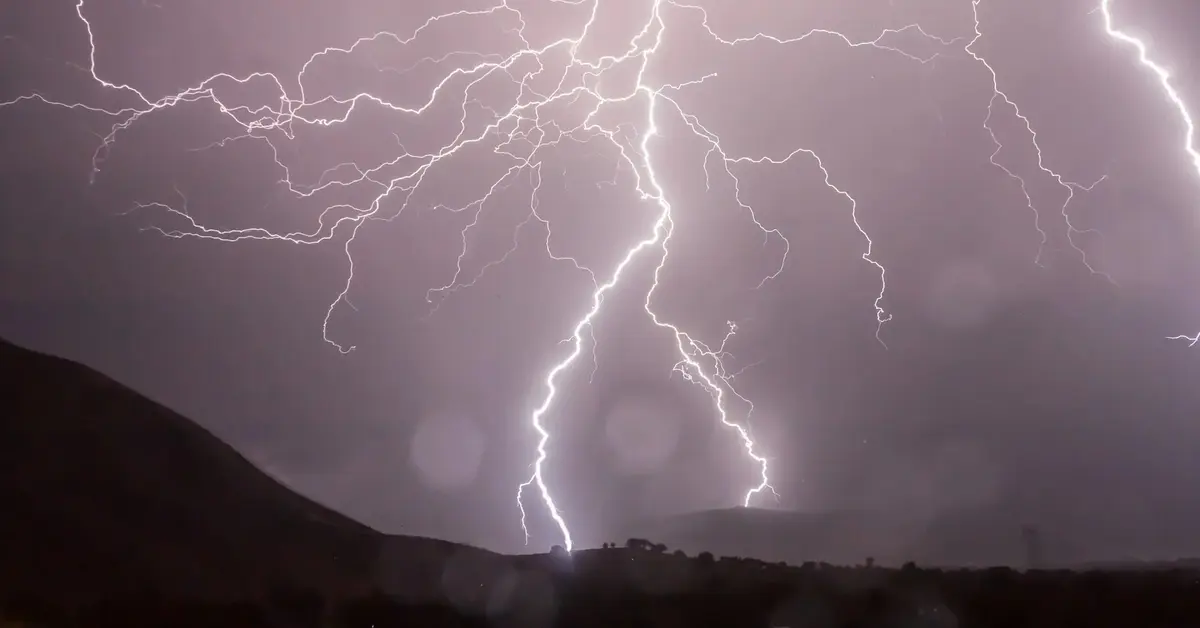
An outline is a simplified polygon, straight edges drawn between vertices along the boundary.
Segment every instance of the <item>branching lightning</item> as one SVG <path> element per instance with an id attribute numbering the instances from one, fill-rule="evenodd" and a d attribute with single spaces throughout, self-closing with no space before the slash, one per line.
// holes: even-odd
<path id="1" fill-rule="evenodd" d="M 345 303 L 354 278 L 353 242 L 368 221 L 391 221 L 406 211 L 430 171 L 465 150 L 488 150 L 510 163 L 482 196 L 462 206 L 436 208 L 468 215 L 452 277 L 427 292 L 432 311 L 458 290 L 474 286 L 489 269 L 504 262 L 518 249 L 522 229 L 543 229 L 546 256 L 575 268 L 594 286 L 589 305 L 575 321 L 565 341 L 571 349 L 544 373 L 542 398 L 528 418 L 538 438 L 531 475 L 517 490 L 516 499 L 527 544 L 530 538 L 523 495 L 535 488 L 569 551 L 575 544 L 565 516 L 553 497 L 544 470 L 550 454 L 549 414 L 562 392 L 558 379 L 575 365 L 589 341 L 595 351 L 594 324 L 607 298 L 644 257 L 654 268 L 643 306 L 651 322 L 675 339 L 674 371 L 709 394 L 720 422 L 736 434 L 759 473 L 759 481 L 745 492 L 742 502 L 747 507 L 764 492 L 776 493 L 769 480 L 768 458 L 760 453 L 748 426 L 755 405 L 734 387 L 735 376 L 725 365 L 738 327 L 733 321 L 719 343 L 704 342 L 670 321 L 655 308 L 655 297 L 671 250 L 676 220 L 686 220 L 686 211 L 678 214 L 661 180 L 653 145 L 665 115 L 672 117 L 708 146 L 704 161 L 706 184 L 717 174 L 733 184 L 733 203 L 768 239 L 775 238 L 784 246 L 775 269 L 758 283 L 760 288 L 784 272 L 791 244 L 781 231 L 763 223 L 743 197 L 737 170 L 758 165 L 781 167 L 803 159 L 819 168 L 825 185 L 847 203 L 851 220 L 866 244 L 860 256 L 879 273 L 879 290 L 873 302 L 876 340 L 892 316 L 884 307 L 887 271 L 875 256 L 875 244 L 860 220 L 856 198 L 839 185 L 818 153 L 802 147 L 780 155 L 729 155 L 718 136 L 685 106 L 682 93 L 717 76 L 702 72 L 677 83 L 655 83 L 648 71 L 670 28 L 698 28 L 714 42 L 728 48 L 752 44 L 802 47 L 807 40 L 819 38 L 896 54 L 922 65 L 947 52 L 965 53 L 988 72 L 993 90 L 983 123 L 995 146 L 988 160 L 1019 184 L 1045 248 L 1049 237 L 1025 179 L 996 159 L 1003 147 L 990 125 L 1000 101 L 1022 122 L 1037 153 L 1037 169 L 1061 185 L 1066 197 L 1060 208 L 1069 242 L 1090 270 L 1098 274 L 1072 236 L 1085 232 L 1072 225 L 1067 208 L 1077 192 L 1091 190 L 1103 177 L 1088 186 L 1069 181 L 1045 164 L 1033 125 L 1002 89 L 995 69 L 973 48 L 981 38 L 979 0 L 968 0 L 974 19 L 973 36 L 948 38 L 933 35 L 917 24 L 885 30 L 872 40 L 858 41 L 834 30 L 815 29 L 790 37 L 759 32 L 747 37 L 724 37 L 703 7 L 678 0 L 640 0 L 641 8 L 625 7 L 637 30 L 620 54 L 586 58 L 580 50 L 594 35 L 602 0 L 542 0 L 543 4 L 577 7 L 586 17 L 559 39 L 535 44 L 529 40 L 526 13 L 504 0 L 488 8 L 447 12 L 430 18 L 404 36 L 383 30 L 342 47 L 324 47 L 305 60 L 289 83 L 266 71 L 244 75 L 216 74 L 183 91 L 153 100 L 133 86 L 106 81 L 96 66 L 96 39 L 83 0 L 74 5 L 89 42 L 88 76 L 98 85 L 129 98 L 132 104 L 116 109 L 56 100 L 37 92 L 0 103 L 0 107 L 30 101 L 108 116 L 114 122 L 93 155 L 93 182 L 118 135 L 146 116 L 182 104 L 207 102 L 244 131 L 204 147 L 221 148 L 243 140 L 268 144 L 287 190 L 302 198 L 355 186 L 379 190 L 367 204 L 334 203 L 321 212 L 311 231 L 282 233 L 263 228 L 218 229 L 195 220 L 184 203 L 139 203 L 138 208 L 156 208 L 183 222 L 183 228 L 154 228 L 164 236 L 224 241 L 273 240 L 316 245 L 341 239 L 349 270 L 344 284 L 327 309 L 322 324 L 323 338 L 343 354 L 355 348 L 331 339 L 328 322 L 337 307 Z M 657 213 L 651 228 L 621 255 L 616 266 L 603 272 L 588 267 L 556 245 L 551 223 L 540 211 L 542 178 L 549 149 L 567 142 L 600 142 L 615 151 L 616 172 L 609 183 L 616 186 L 621 172 L 630 170 L 637 195 Z M 400 104 L 371 93 L 310 98 L 306 74 L 324 58 L 351 55 L 367 44 L 389 40 L 402 47 L 411 44 L 441 22 L 480 18 L 493 20 L 513 37 L 513 50 L 503 54 L 456 50 L 438 57 L 424 57 L 400 69 L 377 67 L 382 72 L 404 73 L 418 67 L 468 59 L 445 74 L 416 104 Z M 296 125 L 334 126 L 348 121 L 360 105 L 370 104 L 402 116 L 421 116 L 460 89 L 458 132 L 436 151 L 411 153 L 398 136 L 395 157 L 365 166 L 352 162 L 336 164 L 311 184 L 295 183 L 278 147 L 294 137 Z M 528 215 L 516 227 L 509 250 L 468 277 L 464 268 L 472 234 L 497 192 L 515 184 L 523 176 L 531 186 Z M 1200 155 L 1192 145 L 1192 121 L 1163 69 L 1148 60 L 1143 43 L 1113 28 L 1106 0 L 1102 4 L 1108 35 L 1138 47 L 1141 62 L 1156 73 L 1189 125 L 1186 146 L 1200 172 Z M 221 88 L 253 82 L 268 85 L 278 97 L 255 107 L 226 104 Z M 520 93 L 506 110 L 485 106 L 474 92 L 485 80 L 510 79 Z M 917 56 L 885 42 L 901 33 L 915 33 L 940 51 L 930 56 Z M 645 117 L 615 125 L 601 122 L 601 112 L 614 105 L 644 105 Z M 635 66 L 637 79 L 624 93 L 612 94 L 601 88 L 601 78 Z M 483 110 L 491 119 L 481 132 L 468 132 L 468 116 Z M 581 122 L 565 124 L 552 111 L 558 106 L 583 115 Z M 534 82 L 549 79 L 556 85 L 539 91 Z M 316 114 L 338 108 L 340 116 Z"/>
<path id="2" fill-rule="evenodd" d="M 1090 272 L 1112 281 L 1111 276 L 1094 268 L 1088 260 L 1086 252 L 1075 242 L 1075 236 L 1094 231 L 1079 229 L 1073 224 L 1069 215 L 1068 208 L 1077 191 L 1090 191 L 1107 177 L 1102 176 L 1092 183 L 1086 185 L 1067 180 L 1063 176 L 1046 165 L 1042 149 L 1038 141 L 1038 135 L 1028 117 L 1022 113 L 1019 106 L 1000 87 L 998 74 L 991 64 L 973 49 L 982 37 L 979 9 L 982 0 L 971 0 L 974 29 L 973 36 L 964 51 L 985 68 L 990 78 L 993 92 L 988 104 L 984 127 L 993 143 L 995 149 L 989 158 L 989 162 L 1018 183 L 1029 210 L 1034 213 L 1034 226 L 1041 237 L 1035 263 L 1041 266 L 1043 254 L 1049 240 L 1049 235 L 1041 225 L 1041 215 L 1030 192 L 1027 180 L 995 160 L 1004 147 L 991 124 L 997 101 L 1001 100 L 1010 108 L 1029 134 L 1031 144 L 1035 151 L 1037 168 L 1044 174 L 1050 177 L 1064 190 L 1065 198 L 1060 207 L 1060 213 L 1067 228 L 1068 245 L 1078 253 L 1083 263 Z"/>

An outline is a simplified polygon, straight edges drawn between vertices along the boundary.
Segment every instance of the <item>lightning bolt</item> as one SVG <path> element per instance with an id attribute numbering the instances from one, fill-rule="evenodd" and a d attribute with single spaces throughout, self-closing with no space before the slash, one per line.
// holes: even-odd
<path id="1" fill-rule="evenodd" d="M 833 30 L 815 29 L 785 37 L 761 32 L 738 38 L 721 34 L 705 8 L 678 0 L 648 0 L 623 7 L 635 31 L 620 53 L 587 58 L 580 49 L 595 36 L 601 0 L 544 0 L 543 5 L 586 11 L 573 34 L 535 44 L 530 39 L 526 13 L 504 0 L 486 8 L 448 12 L 430 17 L 405 36 L 382 30 L 343 47 L 326 47 L 312 54 L 286 84 L 271 72 L 213 75 L 182 91 L 154 100 L 132 86 L 108 81 L 96 69 L 96 39 L 82 0 L 76 0 L 75 12 L 88 37 L 89 57 L 84 71 L 93 82 L 132 101 L 127 107 L 109 108 L 57 100 L 36 92 L 0 103 L 0 107 L 30 101 L 107 116 L 114 121 L 93 154 L 90 181 L 94 181 L 118 136 L 147 115 L 183 104 L 207 102 L 243 131 L 195 150 L 219 149 L 238 142 L 260 142 L 268 146 L 288 192 L 304 199 L 357 187 L 378 190 L 367 204 L 334 203 L 322 210 L 310 231 L 280 232 L 261 227 L 222 229 L 203 224 L 191 215 L 182 191 L 179 205 L 163 202 L 137 203 L 136 209 L 156 209 L 179 221 L 179 228 L 149 227 L 163 236 L 221 241 L 272 240 L 312 246 L 341 239 L 348 268 L 345 283 L 325 311 L 321 337 L 343 354 L 355 349 L 330 338 L 329 321 L 337 306 L 346 304 L 355 273 L 353 243 L 367 222 L 394 220 L 409 207 L 431 171 L 461 153 L 478 148 L 507 159 L 509 165 L 481 197 L 460 206 L 434 205 L 438 209 L 467 216 L 453 273 L 447 282 L 426 292 L 432 313 L 458 290 L 468 288 L 517 250 L 522 230 L 540 228 L 548 258 L 574 267 L 594 287 L 589 302 L 562 343 L 571 347 L 542 377 L 543 396 L 528 418 L 538 438 L 531 476 L 517 488 L 516 499 L 527 544 L 531 540 L 523 495 L 535 488 L 569 552 L 575 545 L 569 526 L 548 485 L 545 469 L 550 453 L 549 415 L 562 391 L 559 378 L 573 368 L 590 343 L 596 369 L 594 326 L 606 299 L 644 257 L 654 266 L 642 305 L 650 321 L 674 339 L 673 372 L 707 392 L 720 423 L 732 431 L 759 472 L 759 481 L 743 494 L 745 507 L 767 491 L 779 498 L 769 479 L 768 458 L 760 453 L 749 426 L 755 405 L 733 386 L 738 374 L 725 367 L 739 326 L 731 321 L 719 343 L 706 342 L 670 321 L 654 307 L 662 273 L 670 258 L 678 215 L 661 181 L 653 149 L 665 118 L 676 121 L 707 146 L 703 164 L 706 186 L 718 175 L 733 183 L 732 207 L 746 216 L 767 240 L 774 238 L 784 246 L 776 267 L 756 285 L 761 288 L 784 272 L 791 246 L 784 234 L 760 220 L 754 208 L 743 200 L 740 168 L 787 167 L 803 159 L 821 171 L 824 185 L 847 203 L 850 218 L 865 243 L 861 258 L 879 273 L 879 289 L 873 301 L 876 340 L 892 316 L 884 307 L 887 271 L 875 257 L 875 244 L 860 220 L 857 199 L 839 185 L 818 153 L 803 147 L 779 155 L 730 155 L 716 134 L 683 104 L 680 94 L 718 75 L 703 73 L 677 83 L 653 82 L 648 71 L 671 24 L 680 29 L 690 23 L 714 42 L 730 48 L 747 45 L 803 46 L 810 39 L 836 40 L 849 48 L 871 48 L 926 65 L 945 52 L 919 57 L 887 42 L 898 34 L 914 33 L 943 51 L 969 39 L 961 50 L 989 72 L 993 91 L 984 124 L 995 146 L 989 161 L 1019 184 L 1045 248 L 1049 239 L 1024 178 L 996 160 L 1003 147 L 990 124 L 1001 101 L 1023 122 L 1037 153 L 1037 168 L 1062 186 L 1067 198 L 1059 208 L 1068 228 L 1068 241 L 1091 271 L 1098 274 L 1072 237 L 1083 232 L 1071 224 L 1067 208 L 1076 193 L 1094 187 L 1069 181 L 1046 165 L 1032 124 L 1000 87 L 996 71 L 973 47 L 981 38 L 979 0 L 970 0 L 975 24 L 973 37 L 942 38 L 915 24 L 881 31 L 877 38 L 859 41 Z M 550 150 L 569 142 L 584 146 L 596 141 L 615 153 L 612 186 L 628 171 L 638 197 L 655 211 L 653 224 L 603 275 L 556 247 L 551 223 L 540 211 L 540 192 Z M 404 105 L 370 92 L 310 97 L 309 71 L 324 58 L 353 55 L 367 46 L 384 43 L 408 46 L 441 23 L 474 19 L 490 20 L 513 39 L 514 49 L 503 53 L 463 50 L 423 58 L 401 69 L 376 66 L 379 71 L 402 75 L 421 66 L 454 65 L 419 102 Z M 278 146 L 294 137 L 297 126 L 333 127 L 346 122 L 361 107 L 376 107 L 402 116 L 420 117 L 461 89 L 457 129 L 449 140 L 435 150 L 411 152 L 397 136 L 394 157 L 368 165 L 337 163 L 309 184 L 295 182 Z M 472 236 L 499 193 L 525 178 L 531 190 L 528 215 L 516 225 L 509 250 L 469 276 L 464 267 Z M 257 84 L 277 95 L 256 106 L 229 104 L 222 99 L 223 88 Z M 510 105 L 496 109 L 476 93 L 488 81 L 507 80 L 518 90 Z M 645 117 L 619 124 L 603 123 L 600 113 L 621 105 L 644 107 Z M 1187 117 L 1164 71 L 1147 61 L 1143 44 L 1112 29 L 1103 4 L 1110 35 L 1134 43 Z M 637 69 L 633 85 L 616 94 L 603 79 L 629 68 Z M 1200 156 L 1191 147 L 1190 117 L 1188 148 L 1200 170 Z M 481 128 L 471 129 L 479 115 L 488 120 Z"/>
<path id="2" fill-rule="evenodd" d="M 1112 13 L 1112 0 L 1101 0 L 1098 10 L 1102 17 L 1104 30 L 1109 37 L 1135 49 L 1139 64 L 1156 76 L 1164 94 L 1174 107 L 1184 123 L 1184 132 L 1180 140 L 1183 150 L 1190 158 L 1194 168 L 1200 176 L 1200 151 L 1196 146 L 1196 126 L 1185 102 L 1171 81 L 1171 73 L 1164 67 L 1150 58 L 1147 44 L 1138 38 L 1117 28 Z M 1192 336 L 1180 335 L 1168 337 L 1169 340 L 1186 340 L 1191 347 L 1200 342 L 1200 333 Z"/>
<path id="3" fill-rule="evenodd" d="M 1078 229 L 1071 220 L 1068 207 L 1078 191 L 1090 192 L 1094 187 L 1105 180 L 1107 176 L 1102 176 L 1090 184 L 1082 184 L 1065 179 L 1062 175 L 1046 165 L 1038 135 L 1031 121 L 1001 87 L 998 74 L 992 65 L 982 56 L 974 50 L 974 46 L 983 38 L 979 10 L 982 0 L 971 0 L 973 23 L 973 36 L 964 49 L 970 57 L 986 69 L 991 81 L 992 92 L 983 125 L 995 147 L 989 158 L 990 163 L 1017 183 L 1026 202 L 1026 206 L 1034 215 L 1034 226 L 1040 237 L 1039 247 L 1034 262 L 1042 267 L 1042 257 L 1050 237 L 1041 224 L 1041 214 L 1034 201 L 1025 178 L 1017 174 L 1013 170 L 997 161 L 998 156 L 1004 148 L 991 124 L 998 101 L 1002 101 L 1012 111 L 1014 116 L 1023 124 L 1036 155 L 1036 165 L 1040 172 L 1053 179 L 1065 194 L 1065 199 L 1059 207 L 1059 212 L 1067 228 L 1066 236 L 1069 245 L 1080 257 L 1083 264 L 1092 274 L 1101 276 L 1114 283 L 1110 275 L 1093 267 L 1089 261 L 1086 252 L 1075 242 L 1075 236 L 1096 231 L 1089 229 Z"/>

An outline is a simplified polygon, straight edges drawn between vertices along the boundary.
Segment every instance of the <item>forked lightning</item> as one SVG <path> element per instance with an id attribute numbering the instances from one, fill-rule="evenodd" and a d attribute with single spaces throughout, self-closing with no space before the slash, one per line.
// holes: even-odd
<path id="1" fill-rule="evenodd" d="M 322 337 L 343 353 L 355 349 L 331 339 L 328 323 L 335 309 L 346 301 L 354 276 L 353 241 L 367 221 L 395 219 L 406 209 L 432 169 L 464 150 L 488 150 L 509 160 L 509 167 L 481 197 L 463 206 L 440 208 L 469 214 L 452 278 L 426 295 L 434 307 L 457 290 L 473 286 L 488 269 L 505 261 L 517 247 L 518 233 L 513 233 L 512 248 L 468 278 L 463 270 L 470 236 L 496 192 L 527 176 L 532 188 L 528 217 L 516 228 L 543 227 L 546 255 L 580 270 L 594 286 L 590 302 L 571 328 L 570 351 L 545 372 L 543 396 L 529 418 L 538 440 L 530 478 L 519 486 L 516 497 L 527 544 L 530 536 L 523 499 L 526 489 L 536 489 L 569 551 L 575 546 L 571 530 L 548 485 L 545 471 L 551 439 L 546 420 L 561 392 L 559 378 L 581 357 L 606 298 L 643 257 L 650 257 L 654 272 L 643 303 L 648 319 L 675 339 L 675 371 L 710 394 L 718 419 L 735 433 L 760 473 L 758 482 L 746 491 L 741 502 L 747 507 L 765 492 L 775 493 L 769 479 L 767 458 L 760 454 L 748 428 L 754 405 L 736 390 L 725 363 L 738 326 L 731 322 L 719 343 L 705 342 L 670 322 L 654 308 L 654 298 L 670 254 L 675 221 L 687 219 L 686 207 L 679 214 L 659 179 L 654 141 L 665 116 L 679 121 L 708 147 L 704 163 L 706 181 L 715 174 L 733 182 L 733 204 L 768 238 L 775 238 L 784 246 L 776 267 L 757 284 L 761 287 L 784 271 L 791 246 L 782 232 L 764 224 L 743 197 L 737 169 L 757 165 L 779 166 L 803 159 L 820 170 L 825 186 L 846 200 L 850 218 L 865 242 L 861 257 L 879 273 L 879 290 L 874 299 L 875 337 L 882 344 L 882 327 L 892 317 L 885 309 L 886 269 L 874 256 L 875 244 L 860 221 L 857 200 L 839 185 L 818 154 L 802 147 L 780 155 L 731 155 L 723 148 L 719 136 L 685 106 L 682 93 L 717 76 L 703 68 L 675 83 L 654 83 L 647 72 L 669 29 L 693 29 L 728 48 L 753 43 L 801 47 L 811 38 L 897 54 L 922 65 L 945 53 L 966 54 L 989 73 L 992 91 L 983 124 L 995 144 L 989 161 L 1018 183 L 1044 245 L 1049 240 L 1026 182 L 1013 168 L 996 161 L 1002 146 L 991 126 L 997 103 L 1002 101 L 1023 124 L 1037 153 L 1036 170 L 1060 184 L 1068 195 L 1060 210 L 1070 244 L 1092 268 L 1071 236 L 1081 232 L 1070 223 L 1067 206 L 1076 193 L 1094 187 L 1068 181 L 1045 165 L 1033 125 L 1002 89 L 994 68 L 972 48 L 981 39 L 979 0 L 963 0 L 976 25 L 971 35 L 951 38 L 935 36 L 918 24 L 883 31 L 874 39 L 859 41 L 833 30 L 815 29 L 792 36 L 758 33 L 745 37 L 726 37 L 701 5 L 669 0 L 641 0 L 624 8 L 636 32 L 618 54 L 587 57 L 580 50 L 594 38 L 603 0 L 543 0 L 539 6 L 577 9 L 578 21 L 555 40 L 535 43 L 528 38 L 528 12 L 501 0 L 490 8 L 454 11 L 432 17 L 404 36 L 383 30 L 341 47 L 325 47 L 304 60 L 290 82 L 264 71 L 240 76 L 218 73 L 181 92 L 152 99 L 133 86 L 106 81 L 95 63 L 97 44 L 84 0 L 77 0 L 76 13 L 90 44 L 86 73 L 100 86 L 127 96 L 131 104 L 117 109 L 56 100 L 39 92 L 20 96 L 0 106 L 30 101 L 105 115 L 114 121 L 93 156 L 93 181 L 117 136 L 146 115 L 184 103 L 208 102 L 245 132 L 213 143 L 209 148 L 223 147 L 244 139 L 269 144 L 288 190 L 302 198 L 350 187 L 378 188 L 367 204 L 336 203 L 325 208 L 309 232 L 282 233 L 263 228 L 219 229 L 199 223 L 183 204 L 141 203 L 138 207 L 160 209 L 182 220 L 185 228 L 155 229 L 163 235 L 228 241 L 281 240 L 299 244 L 318 244 L 342 238 L 349 269 L 344 284 L 325 312 Z M 551 222 L 539 213 L 539 195 L 548 149 L 566 143 L 607 142 L 623 170 L 631 171 L 634 190 L 657 214 L 653 226 L 605 272 L 596 271 L 556 249 Z M 460 50 L 411 62 L 407 69 L 468 59 L 473 61 L 446 72 L 431 91 L 413 103 L 401 104 L 365 91 L 348 97 L 309 98 L 309 69 L 332 55 L 353 55 L 367 44 L 389 40 L 405 47 L 444 22 L 481 18 L 491 19 L 512 37 L 512 50 L 502 54 Z M 277 146 L 293 138 L 296 125 L 334 126 L 347 121 L 361 104 L 369 102 L 403 116 L 421 116 L 457 93 L 461 116 L 458 131 L 449 142 L 431 152 L 409 153 L 400 137 L 395 156 L 375 164 L 337 163 L 313 184 L 296 183 Z M 1191 119 L 1163 69 L 1148 60 L 1143 43 L 1113 28 L 1107 0 L 1101 6 L 1108 35 L 1136 46 L 1143 64 L 1154 71 L 1188 123 L 1187 148 L 1200 171 L 1200 154 L 1193 148 Z M 519 94 L 506 109 L 484 107 L 473 91 L 486 80 L 511 80 Z M 270 86 L 272 97 L 255 106 L 225 104 L 221 88 L 253 82 Z M 600 88 L 603 78 L 633 64 L 637 77 L 626 93 L 610 94 Z M 929 56 L 914 55 L 886 42 L 903 33 L 916 34 L 939 51 Z M 601 114 L 618 103 L 643 105 L 646 115 L 617 124 L 602 122 Z M 473 108 L 486 110 L 491 119 L 481 132 L 468 133 L 466 121 Z M 551 106 L 566 107 L 582 115 L 582 122 L 564 125 Z M 554 89 L 538 91 L 534 83 L 550 77 Z M 326 117 L 314 112 L 340 107 L 341 115 Z"/>

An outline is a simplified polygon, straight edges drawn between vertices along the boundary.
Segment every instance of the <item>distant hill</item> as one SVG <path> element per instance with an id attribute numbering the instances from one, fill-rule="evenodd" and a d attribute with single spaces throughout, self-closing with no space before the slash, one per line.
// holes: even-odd
<path id="1" fill-rule="evenodd" d="M 879 564 L 898 566 L 909 560 L 927 566 L 974 567 L 1003 565 L 1025 567 L 1025 553 L 1020 531 L 1022 522 L 1002 513 L 979 510 L 941 513 L 931 518 L 901 518 L 885 513 L 866 511 L 841 511 L 812 513 L 746 508 L 705 511 L 628 525 L 624 536 L 648 538 L 691 553 L 707 549 L 717 555 L 740 556 L 798 564 L 809 561 L 846 565 L 860 564 L 869 556 Z M 1044 532 L 1047 560 L 1060 564 L 1077 562 L 1083 554 L 1073 540 L 1056 538 L 1050 530 Z"/>
<path id="2" fill-rule="evenodd" d="M 808 561 L 845 565 L 861 564 L 870 556 L 881 566 L 899 566 L 909 561 L 928 567 L 980 567 L 1005 566 L 1020 568 L 1028 567 L 1021 532 L 1024 521 L 1014 514 L 1015 508 L 994 507 L 950 510 L 920 517 L 868 510 L 855 511 L 803 512 L 747 508 L 711 510 L 628 524 L 619 538 L 645 538 L 691 553 L 707 550 L 718 556 L 737 556 L 799 564 Z M 1122 570 L 1195 569 L 1200 559 L 1120 558 L 1116 548 L 1132 545 L 1129 540 L 1104 529 L 1103 521 L 1081 526 L 1078 522 L 1049 521 L 1037 523 L 1043 542 L 1043 567 L 1052 568 Z M 1064 530 L 1075 530 L 1073 535 L 1064 534 Z"/>
<path id="3" fill-rule="evenodd" d="M 441 541 L 408 537 L 387 537 L 287 489 L 202 427 L 85 366 L 0 342 L 0 591 L 91 597 L 153 590 L 188 597 L 243 596 L 285 586 L 315 587 L 328 592 L 359 592 L 378 585 L 409 598 L 436 594 L 446 562 L 458 557 L 487 560 L 490 553 Z"/>

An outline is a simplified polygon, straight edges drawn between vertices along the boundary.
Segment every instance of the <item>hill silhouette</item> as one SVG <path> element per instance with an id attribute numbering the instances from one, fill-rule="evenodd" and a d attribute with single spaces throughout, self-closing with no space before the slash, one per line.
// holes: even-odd
<path id="1" fill-rule="evenodd" d="M 383 586 L 406 598 L 431 594 L 446 561 L 457 555 L 486 556 L 490 553 L 441 541 L 411 537 L 388 537 L 288 489 L 202 427 L 90 368 L 63 359 L 30 351 L 0 340 L 0 543 L 0 590 L 89 598 L 150 592 L 189 597 L 242 597 L 281 587 L 312 588 L 327 592 L 359 592 Z"/>
<path id="2" fill-rule="evenodd" d="M 1068 568 L 1154 568 L 1171 565 L 1173 556 L 1163 551 L 1145 551 L 1138 559 L 1121 550 L 1140 547 L 1139 541 L 1102 520 L 1069 520 L 1058 514 L 1030 521 L 1020 518 L 1019 509 L 996 504 L 989 507 L 946 509 L 930 514 L 905 514 L 866 509 L 808 513 L 754 508 L 733 508 L 709 510 L 626 524 L 617 538 L 651 538 L 688 552 L 711 551 L 720 556 L 745 556 L 794 563 L 810 561 L 857 565 L 870 556 L 883 566 L 898 567 L 907 562 L 950 568 L 1009 566 L 1019 568 L 1027 566 L 1026 549 L 1021 537 L 1021 526 L 1036 525 L 1046 544 L 1042 567 Z M 1191 556 L 1196 543 L 1168 537 L 1163 544 L 1181 548 Z"/>
<path id="3" fill-rule="evenodd" d="M 621 537 L 652 538 L 688 552 L 710 551 L 717 555 L 740 556 L 798 564 L 809 560 L 844 565 L 860 564 L 868 556 L 881 565 L 899 566 L 907 562 L 948 567 L 1026 566 L 1026 556 L 1020 530 L 1026 522 L 1004 508 L 984 508 L 949 510 L 930 516 L 906 516 L 870 510 L 848 510 L 821 512 L 802 512 L 738 507 L 703 511 L 625 524 Z M 1040 528 L 1051 544 L 1044 566 L 1078 566 L 1088 561 L 1088 548 L 1097 545 L 1085 538 L 1065 537 L 1052 522 Z"/>
<path id="4" fill-rule="evenodd" d="M 434 539 L 383 535 L 289 490 L 203 428 L 89 368 L 0 342 L 0 621 L 45 628 L 87 626 L 212 626 L 269 628 L 279 626 L 566 626 L 846 626 L 1193 626 L 1200 615 L 1200 581 L 1193 561 L 1114 567 L 1105 572 L 922 569 L 910 564 L 897 571 L 876 566 L 838 567 L 813 561 L 832 550 L 862 553 L 864 538 L 900 539 L 864 512 L 821 515 L 745 509 L 704 512 L 667 521 L 661 531 L 684 541 L 676 547 L 636 538 L 614 548 L 510 557 Z M 801 564 L 770 563 L 743 557 L 756 552 L 721 546 L 721 539 L 794 548 Z M 717 543 L 696 556 L 676 550 L 688 543 Z M 969 543 L 970 538 L 956 537 L 949 546 Z M 843 562 L 861 562 L 865 556 L 852 555 Z M 948 531 L 928 528 L 934 538 Z"/>

